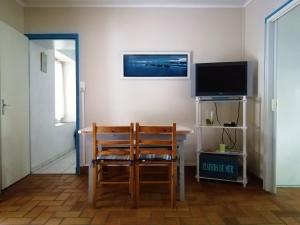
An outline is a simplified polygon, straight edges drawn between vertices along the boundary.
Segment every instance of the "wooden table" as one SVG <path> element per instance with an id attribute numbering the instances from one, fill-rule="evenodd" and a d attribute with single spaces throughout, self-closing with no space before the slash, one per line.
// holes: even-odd
<path id="1" fill-rule="evenodd" d="M 187 137 L 188 134 L 192 134 L 193 130 L 189 128 L 178 125 L 177 126 L 177 155 L 179 170 L 179 197 L 180 201 L 184 201 L 185 199 L 185 179 L 184 160 L 184 142 L 186 141 Z M 93 167 L 91 163 L 91 154 L 92 149 L 91 147 L 89 148 L 90 154 L 88 154 L 87 161 L 90 162 L 88 165 L 89 167 L 88 191 L 88 199 L 89 203 L 92 203 L 93 189 L 93 182 L 92 175 Z M 78 131 L 78 133 L 82 135 L 84 137 L 84 141 L 86 141 L 87 140 L 90 144 L 91 142 L 92 127 L 87 127 Z"/>

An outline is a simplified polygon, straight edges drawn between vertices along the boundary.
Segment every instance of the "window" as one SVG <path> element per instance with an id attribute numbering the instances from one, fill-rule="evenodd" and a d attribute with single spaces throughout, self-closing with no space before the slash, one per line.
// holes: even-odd
<path id="1" fill-rule="evenodd" d="M 76 122 L 76 69 L 75 62 L 72 58 L 72 51 L 65 50 L 63 55 L 60 51 L 55 51 L 55 76 L 54 74 L 55 80 L 55 120 L 56 126 L 62 125 L 66 123 Z"/>
<path id="2" fill-rule="evenodd" d="M 65 113 L 64 106 L 64 82 L 63 69 L 63 65 L 61 61 L 57 60 L 55 60 L 55 120 L 57 123 L 62 122 Z"/>

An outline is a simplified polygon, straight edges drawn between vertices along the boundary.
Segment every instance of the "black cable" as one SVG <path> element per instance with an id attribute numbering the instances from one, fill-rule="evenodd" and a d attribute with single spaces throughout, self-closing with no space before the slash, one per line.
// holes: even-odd
<path id="1" fill-rule="evenodd" d="M 214 103 L 216 114 L 216 118 L 219 125 L 222 126 L 220 122 L 218 116 L 218 112 L 217 105 L 218 104 Z"/>
<path id="2" fill-rule="evenodd" d="M 238 123 L 240 115 L 240 108 L 241 104 L 242 103 L 238 102 L 238 110 L 237 115 L 236 124 L 238 127 Z M 237 143 L 236 132 L 237 134 L 237 129 L 235 129 L 235 142 L 233 148 L 235 148 Z"/>
<path id="3" fill-rule="evenodd" d="M 231 150 L 235 148 L 237 143 L 237 129 L 235 129 L 234 134 L 234 141 L 233 141 L 230 133 L 227 129 L 223 128 L 222 131 L 221 140 L 222 138 L 222 143 L 225 143 L 224 138 L 224 133 L 226 133 L 227 137 L 228 138 L 230 143 L 228 149 Z M 218 115 L 218 110 L 217 105 L 218 104 L 214 103 L 216 113 L 216 117 L 217 121 L 220 126 L 223 126 L 220 121 Z M 238 123 L 240 115 L 240 102 L 238 102 L 237 116 L 236 121 L 236 125 L 237 127 Z"/>
<path id="4" fill-rule="evenodd" d="M 228 130 L 224 128 L 222 130 L 222 143 L 225 143 L 224 138 L 224 132 L 225 132 L 228 139 L 229 139 L 230 145 L 230 146 L 234 144 L 234 143 Z M 218 111 L 217 105 L 218 104 L 214 103 L 216 113 L 216 117 L 217 121 L 220 126 L 223 126 L 223 124 L 221 124 L 220 120 L 219 122 Z"/>
<path id="5" fill-rule="evenodd" d="M 234 141 L 232 146 L 228 148 L 231 149 L 229 150 L 235 149 L 237 142 L 237 129 L 235 129 L 234 134 Z M 240 105 L 241 105 L 239 101 L 238 103 L 237 117 L 236 120 L 236 126 L 238 126 L 238 123 L 240 115 Z"/>
<path id="6" fill-rule="evenodd" d="M 214 103 L 215 108 L 216 116 L 217 121 L 220 126 L 224 126 L 220 123 L 218 115 L 218 110 L 217 105 L 218 104 Z M 221 141 L 223 144 L 224 142 L 224 129 L 225 131 L 224 127 L 222 130 Z"/>
<path id="7" fill-rule="evenodd" d="M 226 143 L 224 141 L 224 133 L 225 129 L 223 127 L 222 131 L 221 140 L 222 138 L 222 143 Z"/>
<path id="8" fill-rule="evenodd" d="M 237 126 L 240 114 L 240 105 L 241 105 L 239 101 L 238 103 L 238 110 L 237 115 L 236 124 Z"/>

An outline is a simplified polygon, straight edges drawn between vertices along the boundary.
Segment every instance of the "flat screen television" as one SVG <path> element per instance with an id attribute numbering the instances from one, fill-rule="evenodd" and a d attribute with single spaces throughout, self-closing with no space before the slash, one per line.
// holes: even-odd
<path id="1" fill-rule="evenodd" d="M 196 83 L 195 92 L 196 96 L 247 96 L 247 61 L 240 61 L 238 62 L 229 62 L 207 63 L 199 63 L 195 65 L 195 85 Z"/>

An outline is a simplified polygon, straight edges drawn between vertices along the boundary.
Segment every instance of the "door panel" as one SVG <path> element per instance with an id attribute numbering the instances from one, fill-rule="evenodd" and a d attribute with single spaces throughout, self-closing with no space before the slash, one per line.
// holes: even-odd
<path id="1" fill-rule="evenodd" d="M 276 115 L 276 186 L 300 186 L 300 165 L 299 161 L 300 157 L 300 138 L 299 134 L 300 120 L 300 49 L 300 28 L 299 24 L 300 18 L 300 7 L 298 6 L 276 21 L 277 29 L 276 58 L 276 73 L 275 88 L 278 101 L 278 107 Z"/>
<path id="2" fill-rule="evenodd" d="M 30 169 L 29 136 L 29 92 L 28 59 L 28 39 L 22 34 L 0 21 L 0 47 L 1 91 L 1 102 L 4 101 L 8 106 L 3 107 L 1 103 L 1 151 L 2 185 L 2 190 L 30 173 Z"/>

